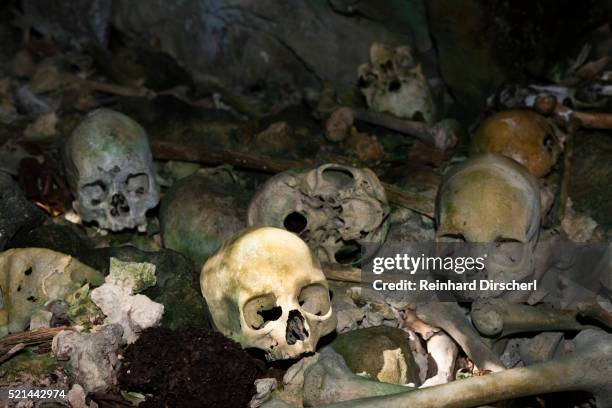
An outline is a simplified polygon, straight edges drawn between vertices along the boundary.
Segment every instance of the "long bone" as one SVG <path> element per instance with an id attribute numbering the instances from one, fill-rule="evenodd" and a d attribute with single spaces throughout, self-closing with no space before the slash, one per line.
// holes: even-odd
<path id="1" fill-rule="evenodd" d="M 404 408 L 408 407 L 429 408 L 467 408 L 500 401 L 550 393 L 573 391 L 584 391 L 592 393 L 598 408 L 612 407 L 612 334 L 595 330 L 586 330 L 575 338 L 576 351 L 558 359 L 527 367 L 511 369 L 502 372 L 455 381 L 447 384 L 394 394 L 332 403 L 331 397 L 338 397 L 330 391 L 330 387 L 339 384 L 338 378 L 334 378 L 331 374 L 321 383 L 318 391 L 311 389 L 305 390 L 304 405 L 332 408 Z M 343 379 L 344 388 L 353 385 L 347 379 Z M 307 373 L 305 385 L 311 381 Z"/>
<path id="2" fill-rule="evenodd" d="M 567 331 L 580 330 L 590 327 L 580 323 L 576 318 L 575 312 L 537 307 L 500 300 L 480 300 L 473 304 L 471 313 L 472 323 L 481 334 L 490 337 L 501 337 L 513 334 L 537 331 Z"/>
<path id="3" fill-rule="evenodd" d="M 486 344 L 470 323 L 456 303 L 435 301 L 430 303 L 422 304 L 417 307 L 417 317 L 430 325 L 443 329 L 454 340 L 458 343 L 461 348 L 476 365 L 480 370 L 500 371 L 506 369 L 501 361 Z"/>

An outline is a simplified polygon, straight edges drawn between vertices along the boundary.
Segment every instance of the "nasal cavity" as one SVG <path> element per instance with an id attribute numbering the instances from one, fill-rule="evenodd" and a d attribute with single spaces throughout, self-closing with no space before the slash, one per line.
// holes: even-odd
<path id="1" fill-rule="evenodd" d="M 289 312 L 287 324 L 286 333 L 286 340 L 289 345 L 293 345 L 299 340 L 303 341 L 307 338 L 309 334 L 306 328 L 305 329 L 304 318 L 298 310 L 293 310 Z"/>
<path id="2" fill-rule="evenodd" d="M 112 216 L 124 215 L 130 212 L 130 208 L 124 195 L 120 194 L 114 194 L 111 199 L 111 208 L 110 212 Z"/>

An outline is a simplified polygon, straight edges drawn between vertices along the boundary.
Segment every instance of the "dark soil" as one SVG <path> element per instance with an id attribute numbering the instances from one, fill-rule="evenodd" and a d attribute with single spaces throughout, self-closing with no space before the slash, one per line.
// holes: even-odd
<path id="1" fill-rule="evenodd" d="M 119 376 L 119 383 L 122 390 L 136 391 L 153 396 L 140 405 L 141 408 L 159 408 L 166 407 L 181 408 L 202 407 L 219 408 L 237 408 L 246 406 L 254 392 L 254 382 L 257 370 L 254 361 L 237 343 L 216 332 L 201 328 L 182 328 L 175 331 L 163 328 L 156 328 L 144 331 L 138 341 L 127 348 Z"/>

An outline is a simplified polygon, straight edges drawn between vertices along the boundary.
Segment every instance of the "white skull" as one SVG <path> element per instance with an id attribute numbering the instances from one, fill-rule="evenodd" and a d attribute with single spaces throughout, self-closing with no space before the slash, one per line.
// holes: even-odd
<path id="1" fill-rule="evenodd" d="M 320 337 L 331 332 L 336 327 L 336 318 L 331 306 L 327 282 L 317 260 L 310 251 L 307 245 L 294 234 L 278 228 L 264 227 L 246 230 L 220 248 L 203 266 L 200 278 L 202 293 L 209 307 L 216 328 L 225 335 L 232 338 L 245 347 L 253 347 L 263 350 L 269 360 L 296 358 L 303 353 L 314 351 Z"/>
<path id="2" fill-rule="evenodd" d="M 495 247 L 487 263 L 489 278 L 501 282 L 506 282 L 514 279 L 521 280 L 534 271 L 533 256 L 540 226 L 540 199 L 539 184 L 533 175 L 523 166 L 511 159 L 497 154 L 485 154 L 470 158 L 452 169 L 445 175 L 439 190 L 436 204 L 437 240 L 451 242 L 492 243 Z"/>
<path id="3" fill-rule="evenodd" d="M 395 48 L 385 44 L 375 43 L 370 47 L 370 63 L 361 65 L 358 70 L 359 80 L 358 84 L 370 108 L 378 112 L 386 112 L 401 118 L 421 120 L 431 124 L 435 121 L 436 111 L 433 96 L 427 80 L 423 74 L 420 65 L 414 59 L 410 47 L 404 46 Z"/>
<path id="4" fill-rule="evenodd" d="M 124 114 L 107 109 L 98 109 L 88 114 L 82 122 L 74 129 L 65 146 L 65 159 L 67 178 L 73 194 L 77 200 L 72 205 L 84 221 L 96 221 L 100 227 L 114 231 L 136 227 L 141 231 L 145 231 L 147 223 L 145 215 L 146 211 L 156 206 L 159 200 L 159 192 L 153 169 L 152 157 L 145 130 L 137 123 Z"/>
<path id="5" fill-rule="evenodd" d="M 299 235 L 310 246 L 321 261 L 347 263 L 357 260 L 361 255 L 361 251 L 374 252 L 383 241 L 387 233 L 389 208 L 384 188 L 374 173 L 366 168 L 361 169 L 335 164 L 326 164 L 310 170 L 290 170 L 271 177 L 256 194 L 249 205 L 248 214 L 248 226 L 271 226 L 286 229 Z"/>

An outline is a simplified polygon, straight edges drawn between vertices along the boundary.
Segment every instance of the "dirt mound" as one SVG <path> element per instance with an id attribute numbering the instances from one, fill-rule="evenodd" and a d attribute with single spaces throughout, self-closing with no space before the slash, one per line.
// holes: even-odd
<path id="1" fill-rule="evenodd" d="M 175 331 L 162 328 L 145 330 L 136 343 L 128 347 L 124 355 L 124 360 L 119 376 L 120 389 L 140 392 L 154 395 L 139 407 L 143 408 L 159 408 L 171 406 L 184 408 L 197 407 L 244 407 L 249 401 L 254 391 L 253 383 L 256 376 L 256 366 L 250 356 L 241 349 L 240 345 L 217 332 L 199 328 L 182 328 Z"/>

